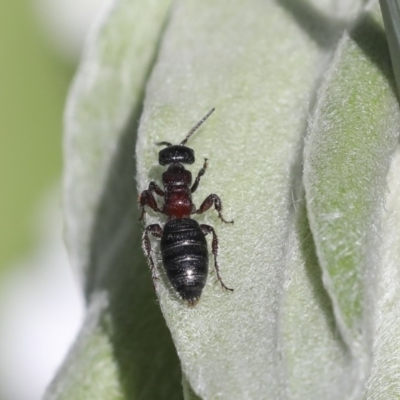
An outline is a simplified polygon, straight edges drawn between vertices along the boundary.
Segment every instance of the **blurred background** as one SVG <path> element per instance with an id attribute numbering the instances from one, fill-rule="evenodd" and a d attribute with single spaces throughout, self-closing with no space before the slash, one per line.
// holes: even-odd
<path id="1" fill-rule="evenodd" d="M 0 400 L 39 400 L 70 346 L 83 318 L 83 302 L 78 282 L 69 266 L 62 239 L 61 186 L 62 160 L 62 122 L 64 105 L 70 83 L 78 64 L 84 41 L 90 26 L 104 7 L 106 0 L 15 0 L 0 2 L 0 236 Z"/>

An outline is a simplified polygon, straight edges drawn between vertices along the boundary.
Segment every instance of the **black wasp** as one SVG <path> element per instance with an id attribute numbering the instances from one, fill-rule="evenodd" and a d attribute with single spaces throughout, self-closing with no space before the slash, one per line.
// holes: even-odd
<path id="1" fill-rule="evenodd" d="M 181 297 L 192 306 L 196 304 L 206 283 L 208 271 L 208 250 L 205 235 L 212 233 L 212 252 L 214 256 L 214 265 L 217 277 L 223 289 L 234 291 L 223 283 L 219 271 L 217 258 L 218 252 L 218 239 L 213 227 L 209 225 L 201 224 L 190 218 L 194 214 L 202 214 L 214 205 L 220 219 L 226 223 L 233 223 L 233 221 L 226 221 L 222 215 L 222 206 L 221 199 L 215 194 L 211 194 L 204 200 L 198 210 L 192 201 L 192 195 L 199 186 L 200 180 L 207 168 L 207 158 L 204 162 L 192 186 L 192 175 L 190 171 L 186 170 L 183 164 L 193 164 L 195 160 L 194 151 L 185 145 L 189 138 L 214 111 L 214 107 L 192 128 L 180 144 L 174 145 L 168 142 L 156 143 L 166 147 L 159 152 L 158 161 L 160 165 L 168 165 L 168 169 L 162 174 L 164 191 L 154 181 L 150 182 L 148 189 L 143 191 L 139 198 L 139 204 L 142 211 L 139 221 L 143 219 L 146 205 L 156 212 L 167 215 L 168 219 L 163 229 L 158 223 L 147 226 L 143 234 L 142 242 L 143 248 L 147 256 L 153 279 L 156 279 L 155 265 L 151 255 L 151 245 L 149 237 L 149 233 L 161 240 L 161 253 L 165 270 L 172 285 Z M 164 198 L 164 203 L 160 209 L 154 197 L 154 193 Z"/>
<path id="2" fill-rule="evenodd" d="M 190 218 L 194 214 L 201 214 L 209 209 L 214 205 L 220 219 L 226 223 L 233 223 L 233 221 L 226 221 L 222 215 L 222 204 L 220 198 L 215 194 L 210 194 L 197 210 L 192 201 L 192 195 L 198 187 L 200 180 L 207 168 L 207 158 L 192 185 L 192 173 L 184 168 L 184 164 L 193 164 L 195 160 L 194 150 L 185 145 L 189 138 L 212 113 L 215 109 L 213 108 L 190 130 L 184 140 L 178 146 L 167 142 L 156 143 L 166 147 L 159 152 L 159 165 L 168 166 L 167 170 L 162 174 L 163 190 L 154 181 L 150 182 L 148 189 L 143 191 L 139 198 L 139 204 L 142 212 L 139 220 L 143 219 L 146 205 L 156 212 L 167 215 L 168 219 L 163 228 L 158 224 L 152 224 L 146 227 L 142 239 L 142 246 L 147 257 L 152 274 L 153 280 L 156 279 L 155 265 L 151 255 L 152 250 L 149 233 L 161 240 L 161 251 L 164 267 L 171 284 L 182 299 L 192 306 L 196 305 L 205 285 L 208 273 L 208 249 L 205 235 L 212 233 L 212 251 L 214 258 L 214 265 L 217 277 L 223 289 L 233 291 L 222 282 L 217 261 L 218 249 L 218 238 L 212 226 L 201 224 Z M 164 202 L 160 209 L 154 197 L 154 193 L 164 198 Z"/>

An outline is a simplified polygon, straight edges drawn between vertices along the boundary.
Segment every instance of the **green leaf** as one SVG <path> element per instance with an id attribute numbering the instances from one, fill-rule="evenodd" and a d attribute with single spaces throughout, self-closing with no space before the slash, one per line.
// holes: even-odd
<path id="1" fill-rule="evenodd" d="M 393 69 L 396 80 L 397 85 L 398 93 L 400 93 L 400 2 L 397 0 L 380 0 L 381 7 L 383 20 L 385 25 L 386 33 L 387 38 L 389 47 Z"/>
<path id="2" fill-rule="evenodd" d="M 88 300 L 88 314 L 78 340 L 48 392 L 47 399 L 234 399 L 355 399 L 361 396 L 373 362 L 370 393 L 387 393 L 378 385 L 384 371 L 396 370 L 396 355 L 390 341 L 381 340 L 384 326 L 396 330 L 389 318 L 396 314 L 379 291 L 387 276 L 394 278 L 394 245 L 378 247 L 380 237 L 390 237 L 391 223 L 382 223 L 386 176 L 397 140 L 399 116 L 388 55 L 380 19 L 371 12 L 357 22 L 350 34 L 342 32 L 359 12 L 360 1 L 343 2 L 337 10 L 327 2 L 249 0 L 245 2 L 177 1 L 169 11 L 169 1 L 119 0 L 91 39 L 67 107 L 65 149 L 65 187 L 66 237 L 73 265 L 82 273 Z M 212 192 L 222 197 L 225 219 L 235 219 L 235 225 L 222 224 L 213 209 L 195 219 L 213 226 L 219 238 L 219 262 L 222 279 L 234 292 L 224 292 L 212 271 L 197 307 L 188 307 L 171 288 L 161 264 L 157 239 L 152 242 L 159 280 L 155 281 L 159 305 L 156 301 L 142 251 L 134 182 L 135 173 L 140 192 L 153 180 L 159 182 L 164 168 L 157 164 L 158 141 L 180 142 L 191 127 L 213 106 L 217 110 L 187 143 L 195 152 L 197 161 L 190 169 L 195 175 L 207 157 L 210 164 L 193 199 L 197 207 Z M 163 223 L 166 218 L 148 210 L 145 223 Z M 390 257 L 392 273 L 379 268 L 381 256 Z M 136 150 L 137 172 L 132 158 L 138 118 L 140 122 Z M 303 144 L 306 131 L 305 172 L 303 188 Z M 391 350 L 394 354 L 386 368 L 380 366 Z M 172 336 L 174 345 L 160 313 L 160 307 Z M 374 302 L 382 316 L 376 319 Z M 394 283 L 390 299 L 395 302 Z M 396 381 L 389 373 L 388 385 Z"/>
<path id="3" fill-rule="evenodd" d="M 312 20 L 306 8 L 298 20 L 294 14 L 301 6 L 286 2 L 279 4 L 255 0 L 232 4 L 204 1 L 200 3 L 178 2 L 171 16 L 155 68 L 148 84 L 144 109 L 140 126 L 137 150 L 139 189 L 146 189 L 151 179 L 159 182 L 163 168 L 156 165 L 158 148 L 153 144 L 160 141 L 180 142 L 191 127 L 213 106 L 217 110 L 190 140 L 198 161 L 191 170 L 195 173 L 201 166 L 203 157 L 209 158 L 209 167 L 193 200 L 198 206 L 209 193 L 218 193 L 223 201 L 225 218 L 236 220 L 234 225 L 222 225 L 215 212 L 209 212 L 196 219 L 214 226 L 220 239 L 220 269 L 224 282 L 235 289 L 234 293 L 223 292 L 212 274 L 195 309 L 187 307 L 171 289 L 159 264 L 161 279 L 157 284 L 160 303 L 179 355 L 184 373 L 194 392 L 203 399 L 226 398 L 276 398 L 289 391 L 299 399 L 304 392 L 314 399 L 321 393 L 336 398 L 350 389 L 353 376 L 348 373 L 349 359 L 340 338 L 334 331 L 334 323 L 329 298 L 324 294 L 316 260 L 310 240 L 301 248 L 303 240 L 309 233 L 304 215 L 304 201 L 297 189 L 301 175 L 301 149 L 310 100 L 326 55 L 326 47 L 338 37 L 337 31 L 325 31 L 317 13 Z M 149 212 L 146 224 L 159 222 L 159 216 Z M 322 337 L 324 341 L 312 344 L 308 335 L 311 326 L 314 338 Z M 306 267 L 306 257 L 311 257 L 312 283 Z M 304 348 L 315 351 L 306 360 Z M 305 314 L 303 305 L 309 303 L 310 314 Z M 322 360 L 326 363 L 326 368 L 315 368 Z M 339 378 L 345 383 L 340 387 L 334 387 Z M 298 212 L 294 209 L 293 200 L 299 201 Z M 160 249 L 154 241 L 156 255 Z M 299 195 L 293 199 L 293 190 Z M 312 31 L 315 26 L 321 31 Z"/>
<path id="4" fill-rule="evenodd" d="M 137 124 L 140 114 L 145 83 L 157 53 L 158 45 L 169 10 L 170 0 L 147 1 L 120 1 L 108 10 L 89 39 L 85 55 L 68 100 L 65 124 L 65 153 L 64 198 L 66 239 L 72 264 L 83 276 L 88 302 L 88 311 L 83 328 L 64 365 L 47 392 L 46 399 L 155 399 L 159 398 L 182 399 L 179 363 L 168 331 L 155 301 L 144 257 L 140 248 L 141 229 L 138 223 L 134 176 L 135 168 L 133 157 Z"/>
<path id="5" fill-rule="evenodd" d="M 400 117 L 388 50 L 379 13 L 371 11 L 364 16 L 350 33 L 342 38 L 319 93 L 314 119 L 309 129 L 305 153 L 304 179 L 309 220 L 323 274 L 324 284 L 332 300 L 336 320 L 341 333 L 353 356 L 356 369 L 359 362 L 359 377 L 362 382 L 368 377 L 370 367 L 376 293 L 376 278 L 379 262 L 379 250 L 382 215 L 388 169 L 398 140 Z"/>
<path id="6" fill-rule="evenodd" d="M 398 145 L 388 175 L 388 188 L 385 200 L 385 209 L 382 224 L 381 239 L 382 243 L 380 268 L 376 276 L 377 281 L 375 322 L 374 326 L 375 332 L 372 350 L 373 359 L 372 368 L 364 395 L 365 399 L 399 398 L 400 394 L 399 378 L 400 368 L 400 295 L 398 288 L 400 284 L 400 203 L 400 182 L 399 178 L 400 162 L 400 149 Z"/>
<path id="7" fill-rule="evenodd" d="M 288 250 L 286 265 L 285 290 L 282 298 L 280 312 L 279 341 L 282 353 L 287 397 L 291 399 L 333 399 L 346 398 L 359 383 L 353 372 L 354 366 L 347 348 L 343 342 L 337 329 L 335 319 L 333 314 L 331 301 L 322 284 L 321 272 L 307 219 L 303 189 L 299 194 L 291 229 L 288 238 Z"/>

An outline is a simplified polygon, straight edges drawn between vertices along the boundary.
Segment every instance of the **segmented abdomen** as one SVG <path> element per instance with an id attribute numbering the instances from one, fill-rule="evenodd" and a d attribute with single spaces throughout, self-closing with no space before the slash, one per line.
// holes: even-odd
<path id="1" fill-rule="evenodd" d="M 206 282 L 208 270 L 208 252 L 206 239 L 197 221 L 187 218 L 169 220 L 165 225 L 161 242 L 161 251 L 165 270 L 170 281 L 175 289 L 183 299 L 194 305 L 199 298 Z"/>

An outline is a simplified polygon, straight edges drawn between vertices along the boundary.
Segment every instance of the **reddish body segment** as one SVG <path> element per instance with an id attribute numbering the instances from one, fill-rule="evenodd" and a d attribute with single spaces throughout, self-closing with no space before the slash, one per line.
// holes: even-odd
<path id="1" fill-rule="evenodd" d="M 183 165 L 178 163 L 179 164 L 171 164 L 166 172 L 164 172 L 162 178 L 165 189 L 165 201 L 161 212 L 165 214 L 171 219 L 178 218 L 189 218 L 191 214 L 195 211 L 195 207 L 192 202 L 190 185 L 192 181 L 192 176 L 191 172 L 186 170 Z"/>

